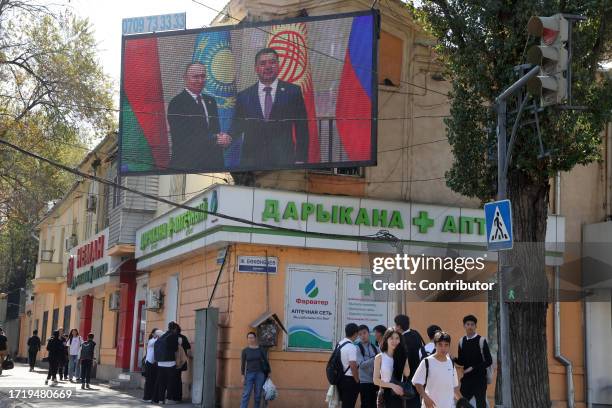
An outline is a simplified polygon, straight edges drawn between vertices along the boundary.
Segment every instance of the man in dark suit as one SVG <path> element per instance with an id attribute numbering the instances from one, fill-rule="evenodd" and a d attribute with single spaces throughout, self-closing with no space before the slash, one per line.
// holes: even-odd
<path id="1" fill-rule="evenodd" d="M 214 97 L 202 93 L 206 80 L 206 67 L 199 63 L 191 63 L 186 68 L 184 75 L 185 89 L 171 100 L 168 107 L 168 119 L 172 142 L 172 158 L 169 167 L 174 170 L 196 171 L 207 170 L 224 170 L 223 148 L 228 146 L 231 142 L 231 137 L 224 133 L 220 132 L 218 109 Z"/>
<path id="2" fill-rule="evenodd" d="M 243 137 L 243 143 L 241 152 L 240 167 L 252 169 L 265 168 L 280 168 L 307 162 L 308 146 L 308 128 L 305 104 L 300 87 L 278 79 L 279 69 L 279 56 L 274 49 L 264 48 L 255 55 L 255 71 L 259 79 L 257 83 L 237 94 L 235 114 L 230 133 L 234 138 Z"/>

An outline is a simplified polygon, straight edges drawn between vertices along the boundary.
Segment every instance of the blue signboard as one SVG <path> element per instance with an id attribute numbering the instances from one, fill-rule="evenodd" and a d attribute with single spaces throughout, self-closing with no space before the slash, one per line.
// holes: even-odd
<path id="1" fill-rule="evenodd" d="M 487 240 L 487 246 L 488 250 L 493 251 L 505 250 L 512 249 L 513 245 L 512 218 L 511 205 L 510 200 L 501 200 L 494 202 L 488 203 L 484 205 Z"/>

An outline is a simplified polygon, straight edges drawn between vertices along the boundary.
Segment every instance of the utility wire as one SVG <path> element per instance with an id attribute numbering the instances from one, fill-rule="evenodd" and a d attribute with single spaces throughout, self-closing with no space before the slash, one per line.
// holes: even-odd
<path id="1" fill-rule="evenodd" d="M 344 64 L 344 58 L 339 58 L 316 49 L 309 46 L 305 44 L 299 43 L 295 40 L 287 39 L 287 41 L 292 43 L 295 45 L 301 46 L 316 53 L 329 58 L 335 60 Z M 197 0 L 191 0 L 193 2 L 211 10 L 219 14 L 222 14 L 240 23 L 242 20 L 232 16 L 227 12 L 218 10 L 208 5 Z M 400 80 L 400 82 L 435 93 L 448 97 L 448 94 L 430 89 L 404 80 Z M 357 68 L 368 71 L 372 73 L 377 76 L 378 72 L 368 67 L 354 66 Z M 257 29 L 269 35 L 273 35 L 274 34 L 258 26 L 253 27 L 248 27 Z"/>
<path id="2" fill-rule="evenodd" d="M 0 139 L 0 143 L 23 154 L 44 162 L 70 173 L 107 185 L 156 201 L 178 208 L 201 213 L 245 224 L 273 230 L 304 234 L 324 238 L 342 239 L 347 237 L 364 240 L 373 240 L 390 241 L 382 232 L 374 234 L 361 236 L 357 235 L 344 235 L 318 232 L 304 231 L 297 229 L 283 227 L 262 223 L 256 222 L 241 218 L 219 213 L 213 213 L 205 210 L 179 203 L 118 184 L 112 181 L 96 176 L 85 173 L 50 159 L 29 151 L 3 139 Z"/>

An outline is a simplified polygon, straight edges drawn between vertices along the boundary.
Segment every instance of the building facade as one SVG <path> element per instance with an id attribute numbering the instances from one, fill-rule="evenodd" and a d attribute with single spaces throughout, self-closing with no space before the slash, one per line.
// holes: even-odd
<path id="1" fill-rule="evenodd" d="M 194 357 L 183 379 L 186 398 L 206 380 L 197 373 L 203 339 L 198 317 L 200 309 L 213 308 L 219 311 L 215 349 L 217 398 L 222 407 L 238 407 L 240 391 L 240 355 L 248 330 L 261 330 L 263 322 L 275 331 L 264 339 L 270 348 L 272 377 L 279 389 L 278 407 L 323 407 L 327 384 L 323 370 L 332 344 L 342 337 L 342 327 L 348 322 L 391 325 L 395 313 L 409 313 L 413 326 L 423 334 L 429 324 L 437 323 L 457 339 L 462 335 L 461 318 L 468 313 L 479 316 L 479 333 L 488 336 L 496 348 L 493 315 L 485 298 L 465 298 L 461 302 L 435 301 L 412 295 L 391 295 L 373 290 L 375 277 L 369 268 L 372 253 L 394 254 L 400 248 L 411 255 L 483 254 L 482 203 L 455 193 L 445 185 L 444 175 L 454 160 L 442 119 L 450 113 L 446 95 L 450 88 L 433 53 L 434 42 L 419 28 L 399 0 L 378 2 L 381 14 L 378 79 L 378 122 L 377 165 L 368 168 L 257 172 L 247 175 L 197 175 L 116 177 L 115 140 L 111 137 L 101 143 L 78 167 L 135 188 L 217 214 L 185 210 L 84 181 L 77 184 L 40 223 L 40 257 L 33 289 L 22 320 L 20 352 L 24 357 L 26 336 L 36 327 L 44 337 L 60 326 L 95 332 L 100 344 L 98 378 L 112 379 L 119 373 L 138 373 L 145 336 L 154 328 L 164 329 L 169 321 L 176 320 L 194 345 Z M 605 353 L 605 339 L 610 339 L 610 297 L 605 303 L 562 302 L 549 308 L 547 331 L 552 406 L 565 407 L 572 398 L 578 407 L 610 404 L 608 362 L 594 352 Z M 605 242 L 610 223 L 599 224 L 612 214 L 612 129 L 606 129 L 601 162 L 581 166 L 552 180 L 547 240 L 547 263 L 549 267 L 581 260 L 585 253 L 583 236 L 596 243 Z M 313 16 L 370 9 L 370 0 L 230 1 L 212 25 L 235 24 L 236 20 L 263 21 L 307 14 Z M 496 266 L 495 254 L 488 254 L 482 280 L 492 279 Z M 397 238 L 395 246 L 375 238 L 384 229 Z M 610 294 L 610 282 L 596 283 L 603 297 Z M 91 213 L 90 191 L 102 196 Z M 603 331 L 596 337 L 586 335 L 593 326 Z M 235 181 L 246 186 L 210 185 Z M 230 215 L 248 222 L 225 219 L 220 215 Z M 91 168 L 96 159 L 102 160 L 95 170 Z M 307 317 L 315 314 L 322 317 L 314 321 Z M 253 224 L 275 225 L 272 229 Z M 585 275 L 591 266 L 581 266 Z"/>

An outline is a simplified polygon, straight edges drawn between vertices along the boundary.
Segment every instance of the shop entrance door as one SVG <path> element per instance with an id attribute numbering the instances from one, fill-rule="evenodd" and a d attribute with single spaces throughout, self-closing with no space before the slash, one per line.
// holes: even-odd
<path id="1" fill-rule="evenodd" d="M 142 366 L 141 361 L 145 354 L 145 344 L 148 340 L 147 332 L 146 327 L 146 315 L 145 300 L 139 300 L 137 308 L 137 325 L 136 340 L 134 346 L 135 348 L 132 354 L 134 357 L 133 368 L 134 366 L 134 371 L 142 371 Z"/>
<path id="2" fill-rule="evenodd" d="M 96 346 L 94 352 L 95 357 L 100 365 L 100 350 L 102 347 L 103 332 L 102 334 L 103 327 L 102 323 L 104 318 L 104 298 L 94 298 L 93 302 L 92 319 L 91 328 L 92 326 L 92 332 L 94 335 L 94 342 L 96 342 Z"/>

